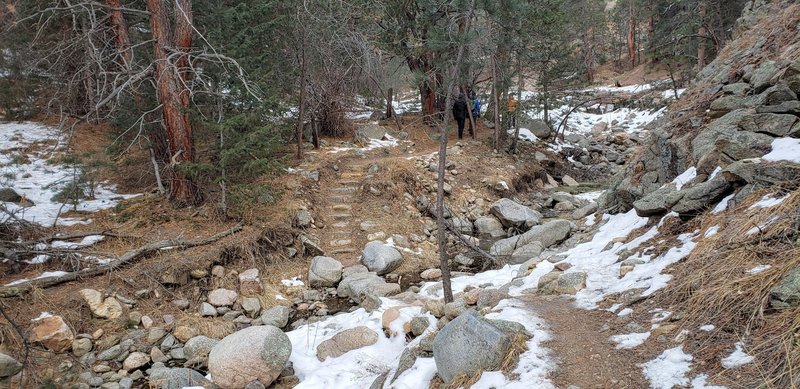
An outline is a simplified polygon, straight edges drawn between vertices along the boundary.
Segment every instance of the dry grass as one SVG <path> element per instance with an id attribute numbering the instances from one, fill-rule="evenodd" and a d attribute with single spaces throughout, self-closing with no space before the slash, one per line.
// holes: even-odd
<path id="1" fill-rule="evenodd" d="M 760 377 L 751 377 L 753 383 L 766 383 L 768 388 L 795 388 L 800 379 L 796 372 L 800 367 L 800 349 L 796 345 L 800 327 L 800 307 L 780 310 L 769 307 L 770 291 L 790 270 L 800 267 L 800 248 L 797 241 L 800 224 L 800 191 L 795 191 L 780 205 L 769 208 L 750 208 L 751 204 L 761 197 L 759 193 L 743 204 L 725 214 L 709 217 L 702 221 L 700 231 L 705 231 L 711 226 L 720 225 L 720 232 L 715 236 L 702 240 L 683 264 L 678 266 L 677 283 L 665 293 L 664 298 L 669 305 L 683 309 L 686 314 L 685 328 L 712 323 L 718 328 L 701 347 L 715 347 L 714 341 L 733 337 L 752 338 L 752 344 L 746 349 L 755 356 L 763 369 Z M 748 235 L 748 231 L 768 221 L 775 221 L 760 232 Z M 758 265 L 771 265 L 769 269 L 753 274 L 749 271 Z"/>

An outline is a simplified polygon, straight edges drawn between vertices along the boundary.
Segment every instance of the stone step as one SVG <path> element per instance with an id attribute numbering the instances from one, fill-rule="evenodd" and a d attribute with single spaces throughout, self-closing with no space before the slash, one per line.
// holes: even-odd
<path id="1" fill-rule="evenodd" d="M 332 216 L 334 220 L 345 220 L 352 219 L 354 215 L 350 214 L 334 214 Z"/>
<path id="2" fill-rule="evenodd" d="M 332 208 L 335 211 L 348 211 L 352 210 L 352 205 L 346 204 L 335 204 L 337 205 L 333 205 Z"/>
<path id="3" fill-rule="evenodd" d="M 332 192 L 337 193 L 354 193 L 358 191 L 359 189 L 358 187 L 346 186 L 344 187 L 339 187 L 331 189 Z"/>
<path id="4" fill-rule="evenodd" d="M 363 178 L 364 174 L 361 172 L 347 171 L 341 173 L 340 178 L 347 179 L 358 179 Z"/>
<path id="5" fill-rule="evenodd" d="M 357 252 L 355 248 L 350 247 L 347 247 L 343 248 L 338 248 L 330 251 L 330 255 L 349 254 Z"/>
<path id="6" fill-rule="evenodd" d="M 338 183 L 340 186 L 347 187 L 351 187 L 355 186 L 356 187 L 360 185 L 360 181 L 358 180 L 339 180 Z"/>
<path id="7" fill-rule="evenodd" d="M 351 223 L 347 222 L 337 222 L 332 224 L 332 226 L 335 228 L 347 228 L 351 226 Z"/>
<path id="8" fill-rule="evenodd" d="M 346 195 L 330 195 L 332 196 L 328 196 L 328 199 L 333 202 L 342 203 L 348 203 L 352 202 L 353 198 L 352 196 Z"/>
<path id="9" fill-rule="evenodd" d="M 334 231 L 333 233 L 334 237 L 341 238 L 348 238 L 352 237 L 353 233 L 350 231 Z"/>
<path id="10" fill-rule="evenodd" d="M 335 240 L 330 242 L 330 246 L 335 247 L 349 246 L 352 242 L 352 240 L 348 239 L 338 239 L 340 240 Z"/>

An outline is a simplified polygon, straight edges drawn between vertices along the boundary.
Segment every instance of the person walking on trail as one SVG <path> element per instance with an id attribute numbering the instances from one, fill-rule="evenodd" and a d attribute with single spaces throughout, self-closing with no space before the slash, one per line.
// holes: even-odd
<path id="1" fill-rule="evenodd" d="M 518 102 L 513 95 L 509 95 L 507 106 L 507 112 L 509 116 L 508 124 L 509 122 L 509 128 L 513 128 L 516 127 L 516 113 Z"/>
<path id="2" fill-rule="evenodd" d="M 463 134 L 465 123 L 466 118 L 468 113 L 468 109 L 466 99 L 463 93 L 460 93 L 457 99 L 454 101 L 452 109 L 453 116 L 457 123 L 458 127 L 458 139 L 463 139 Z"/>
<path id="3" fill-rule="evenodd" d="M 473 93 L 472 100 L 473 107 L 472 108 L 472 112 L 473 118 L 480 118 L 481 106 L 480 100 Z"/>

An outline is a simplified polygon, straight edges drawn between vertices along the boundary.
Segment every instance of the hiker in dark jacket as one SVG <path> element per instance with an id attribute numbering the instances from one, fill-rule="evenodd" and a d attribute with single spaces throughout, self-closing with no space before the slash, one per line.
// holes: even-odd
<path id="1" fill-rule="evenodd" d="M 463 93 L 460 93 L 458 97 L 454 102 L 452 110 L 454 119 L 456 120 L 458 127 L 458 139 L 462 139 L 465 125 L 465 122 L 468 110 L 466 99 Z"/>

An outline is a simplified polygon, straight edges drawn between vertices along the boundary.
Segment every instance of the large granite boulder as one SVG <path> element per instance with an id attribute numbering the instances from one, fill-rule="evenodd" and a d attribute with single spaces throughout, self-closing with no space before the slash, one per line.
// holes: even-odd
<path id="1" fill-rule="evenodd" d="M 482 371 L 490 371 L 499 369 L 503 360 L 510 349 L 511 343 L 511 338 L 499 328 L 487 320 L 482 318 L 477 312 L 471 310 L 463 313 L 448 323 L 439 331 L 434 340 L 433 352 L 438 374 L 446 384 L 450 384 L 455 378 L 461 375 L 471 376 Z"/>
<path id="2" fill-rule="evenodd" d="M 349 297 L 357 303 L 361 303 L 362 299 L 367 295 L 378 297 L 382 297 L 394 295 L 400 293 L 400 285 L 395 283 L 388 283 L 374 272 L 353 273 L 342 280 L 337 289 L 337 295 L 341 297 Z"/>
<path id="3" fill-rule="evenodd" d="M 487 237 L 496 238 L 501 237 L 506 235 L 506 231 L 504 229 L 502 224 L 496 217 L 492 216 L 482 216 L 475 219 L 474 225 L 479 237 Z"/>
<path id="4" fill-rule="evenodd" d="M 279 375 L 286 365 L 291 354 L 292 346 L 288 337 L 279 328 L 272 326 L 252 326 L 236 332 L 220 340 L 210 351 L 208 361 L 208 368 L 216 384 L 224 388 L 244 388 L 248 383 L 257 380 L 265 386 L 269 386 Z"/>
<path id="5" fill-rule="evenodd" d="M 0 379 L 12 376 L 16 374 L 22 370 L 23 365 L 11 356 L 1 353 L 0 354 Z"/>
<path id="6" fill-rule="evenodd" d="M 731 187 L 729 182 L 720 177 L 713 180 L 698 184 L 691 187 L 682 189 L 679 193 L 681 197 L 674 206 L 672 206 L 671 210 L 680 214 L 691 214 L 696 213 L 721 200 L 729 191 Z"/>
<path id="7" fill-rule="evenodd" d="M 740 125 L 747 122 L 752 114 L 751 110 L 741 109 L 729 113 L 711 123 L 692 140 L 692 155 L 697 162 L 712 150 L 717 149 L 727 156 L 734 160 L 740 160 L 748 158 L 760 157 L 770 150 L 773 137 L 765 134 L 743 130 Z"/>
<path id="8" fill-rule="evenodd" d="M 674 185 L 670 184 L 667 184 L 662 187 L 654 191 L 633 203 L 633 206 L 639 216 L 643 217 L 647 217 L 664 213 L 677 203 L 680 199 Z"/>
<path id="9" fill-rule="evenodd" d="M 372 241 L 367 243 L 362 253 L 361 261 L 370 271 L 375 272 L 379 275 L 383 275 L 391 272 L 399 267 L 402 262 L 403 258 L 399 251 L 393 247 L 387 245 L 380 241 Z"/>
<path id="10" fill-rule="evenodd" d="M 66 351 L 70 349 L 75 338 L 73 332 L 61 316 L 48 316 L 43 318 L 35 320 L 35 323 L 28 340 L 32 343 L 42 345 L 47 349 L 57 353 Z"/>
<path id="11" fill-rule="evenodd" d="M 572 229 L 571 222 L 564 220 L 554 220 L 539 226 L 535 226 L 523 234 L 500 240 L 494 243 L 489 250 L 490 254 L 500 256 L 508 256 L 513 254 L 515 250 L 535 242 L 541 243 L 542 248 L 547 248 L 564 240 L 570 235 Z"/>
<path id="12" fill-rule="evenodd" d="M 490 208 L 490 212 L 497 217 L 504 227 L 530 227 L 541 223 L 542 216 L 540 213 L 526 206 L 517 203 L 509 199 L 503 198 L 492 204 Z"/>
<path id="13" fill-rule="evenodd" d="M 800 131 L 800 127 L 797 124 L 799 120 L 797 116 L 788 114 L 782 114 L 764 113 L 750 115 L 744 118 L 740 123 L 740 127 L 747 131 L 759 133 L 763 133 L 777 137 L 794 136 L 796 131 Z"/>
<path id="14" fill-rule="evenodd" d="M 376 139 L 378 140 L 383 139 L 386 134 L 390 132 L 388 129 L 377 124 L 371 123 L 366 123 L 358 126 L 355 131 L 354 140 L 359 143 L 366 144 L 370 142 L 370 140 Z"/>

